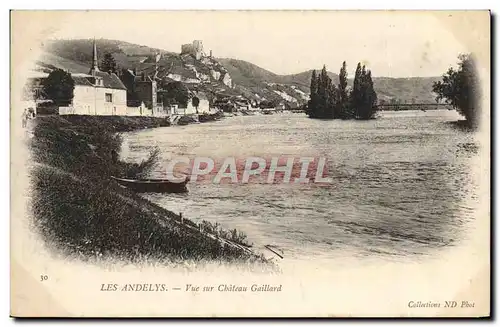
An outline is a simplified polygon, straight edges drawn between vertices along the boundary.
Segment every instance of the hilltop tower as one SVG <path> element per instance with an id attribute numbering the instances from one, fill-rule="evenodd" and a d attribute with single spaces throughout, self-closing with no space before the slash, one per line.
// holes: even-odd
<path id="1" fill-rule="evenodd" d="M 94 75 L 95 75 L 96 72 L 99 72 L 98 63 L 97 50 L 95 38 L 94 37 L 93 44 L 93 57 L 91 69 L 90 68 L 89 74 Z"/>
<path id="2" fill-rule="evenodd" d="M 203 48 L 203 41 L 199 40 L 195 40 L 190 44 L 183 44 L 181 47 L 181 54 L 190 54 L 192 55 L 198 60 L 205 56 Z"/>

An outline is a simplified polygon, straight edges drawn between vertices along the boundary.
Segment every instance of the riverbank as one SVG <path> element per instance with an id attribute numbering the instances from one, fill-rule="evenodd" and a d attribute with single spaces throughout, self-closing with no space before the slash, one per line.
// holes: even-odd
<path id="1" fill-rule="evenodd" d="M 118 185 L 110 176 L 126 176 L 132 174 L 147 174 L 154 166 L 158 154 L 154 152 L 140 164 L 126 163 L 115 158 L 121 147 L 120 132 L 171 125 L 166 118 L 140 117 L 47 116 L 36 118 L 33 122 L 30 148 L 34 164 L 30 172 L 32 188 L 32 208 L 35 226 L 48 243 L 64 253 L 84 259 L 99 257 L 104 257 L 136 262 L 146 259 L 155 261 L 180 262 L 187 260 L 217 260 L 223 262 L 268 263 L 265 259 L 245 246 L 245 235 L 237 231 L 224 231 L 216 224 L 204 221 L 199 225 L 157 205 Z"/>

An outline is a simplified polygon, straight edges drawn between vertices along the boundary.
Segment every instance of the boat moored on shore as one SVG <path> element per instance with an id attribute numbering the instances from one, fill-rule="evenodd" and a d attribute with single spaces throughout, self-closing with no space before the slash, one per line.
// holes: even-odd
<path id="1" fill-rule="evenodd" d="M 184 182 L 175 182 L 165 179 L 132 179 L 120 178 L 112 176 L 113 179 L 119 184 L 136 192 L 141 193 L 188 193 L 187 184 L 190 178 L 186 178 Z"/>

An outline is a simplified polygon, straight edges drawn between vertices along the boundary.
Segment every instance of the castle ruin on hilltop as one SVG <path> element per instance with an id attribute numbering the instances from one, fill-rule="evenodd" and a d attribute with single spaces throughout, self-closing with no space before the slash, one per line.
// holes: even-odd
<path id="1" fill-rule="evenodd" d="M 190 54 L 194 56 L 197 60 L 199 60 L 204 57 L 206 57 L 203 46 L 203 41 L 199 40 L 195 40 L 190 44 L 183 44 L 181 47 L 181 55 L 184 54 Z M 210 57 L 212 56 L 212 52 L 210 49 Z"/>

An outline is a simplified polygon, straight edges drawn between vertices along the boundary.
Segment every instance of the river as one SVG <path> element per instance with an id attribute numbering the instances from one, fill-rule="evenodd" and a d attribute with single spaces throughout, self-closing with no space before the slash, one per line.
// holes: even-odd
<path id="1" fill-rule="evenodd" d="M 461 131 L 448 123 L 461 118 L 454 110 L 382 112 L 378 119 L 367 121 L 312 120 L 301 114 L 248 116 L 233 117 L 210 123 L 143 130 L 124 134 L 124 147 L 122 155 L 127 161 L 140 161 L 155 145 L 161 149 L 161 161 L 157 173 L 161 173 L 170 159 L 181 156 L 201 156 L 219 159 L 233 156 L 238 158 L 283 156 L 304 157 L 327 157 L 328 175 L 334 182 L 328 185 L 303 184 L 229 183 L 220 184 L 189 182 L 189 194 L 146 194 L 147 198 L 164 207 L 194 220 L 203 219 L 218 223 L 227 228 L 235 228 L 246 233 L 249 241 L 257 245 L 271 244 L 281 249 L 286 257 L 296 259 L 331 259 L 339 256 L 401 258 L 418 255 L 427 255 L 438 249 L 459 244 L 466 236 L 466 224 L 474 219 L 477 186 L 474 181 L 469 165 L 476 152 L 472 134 Z"/>

